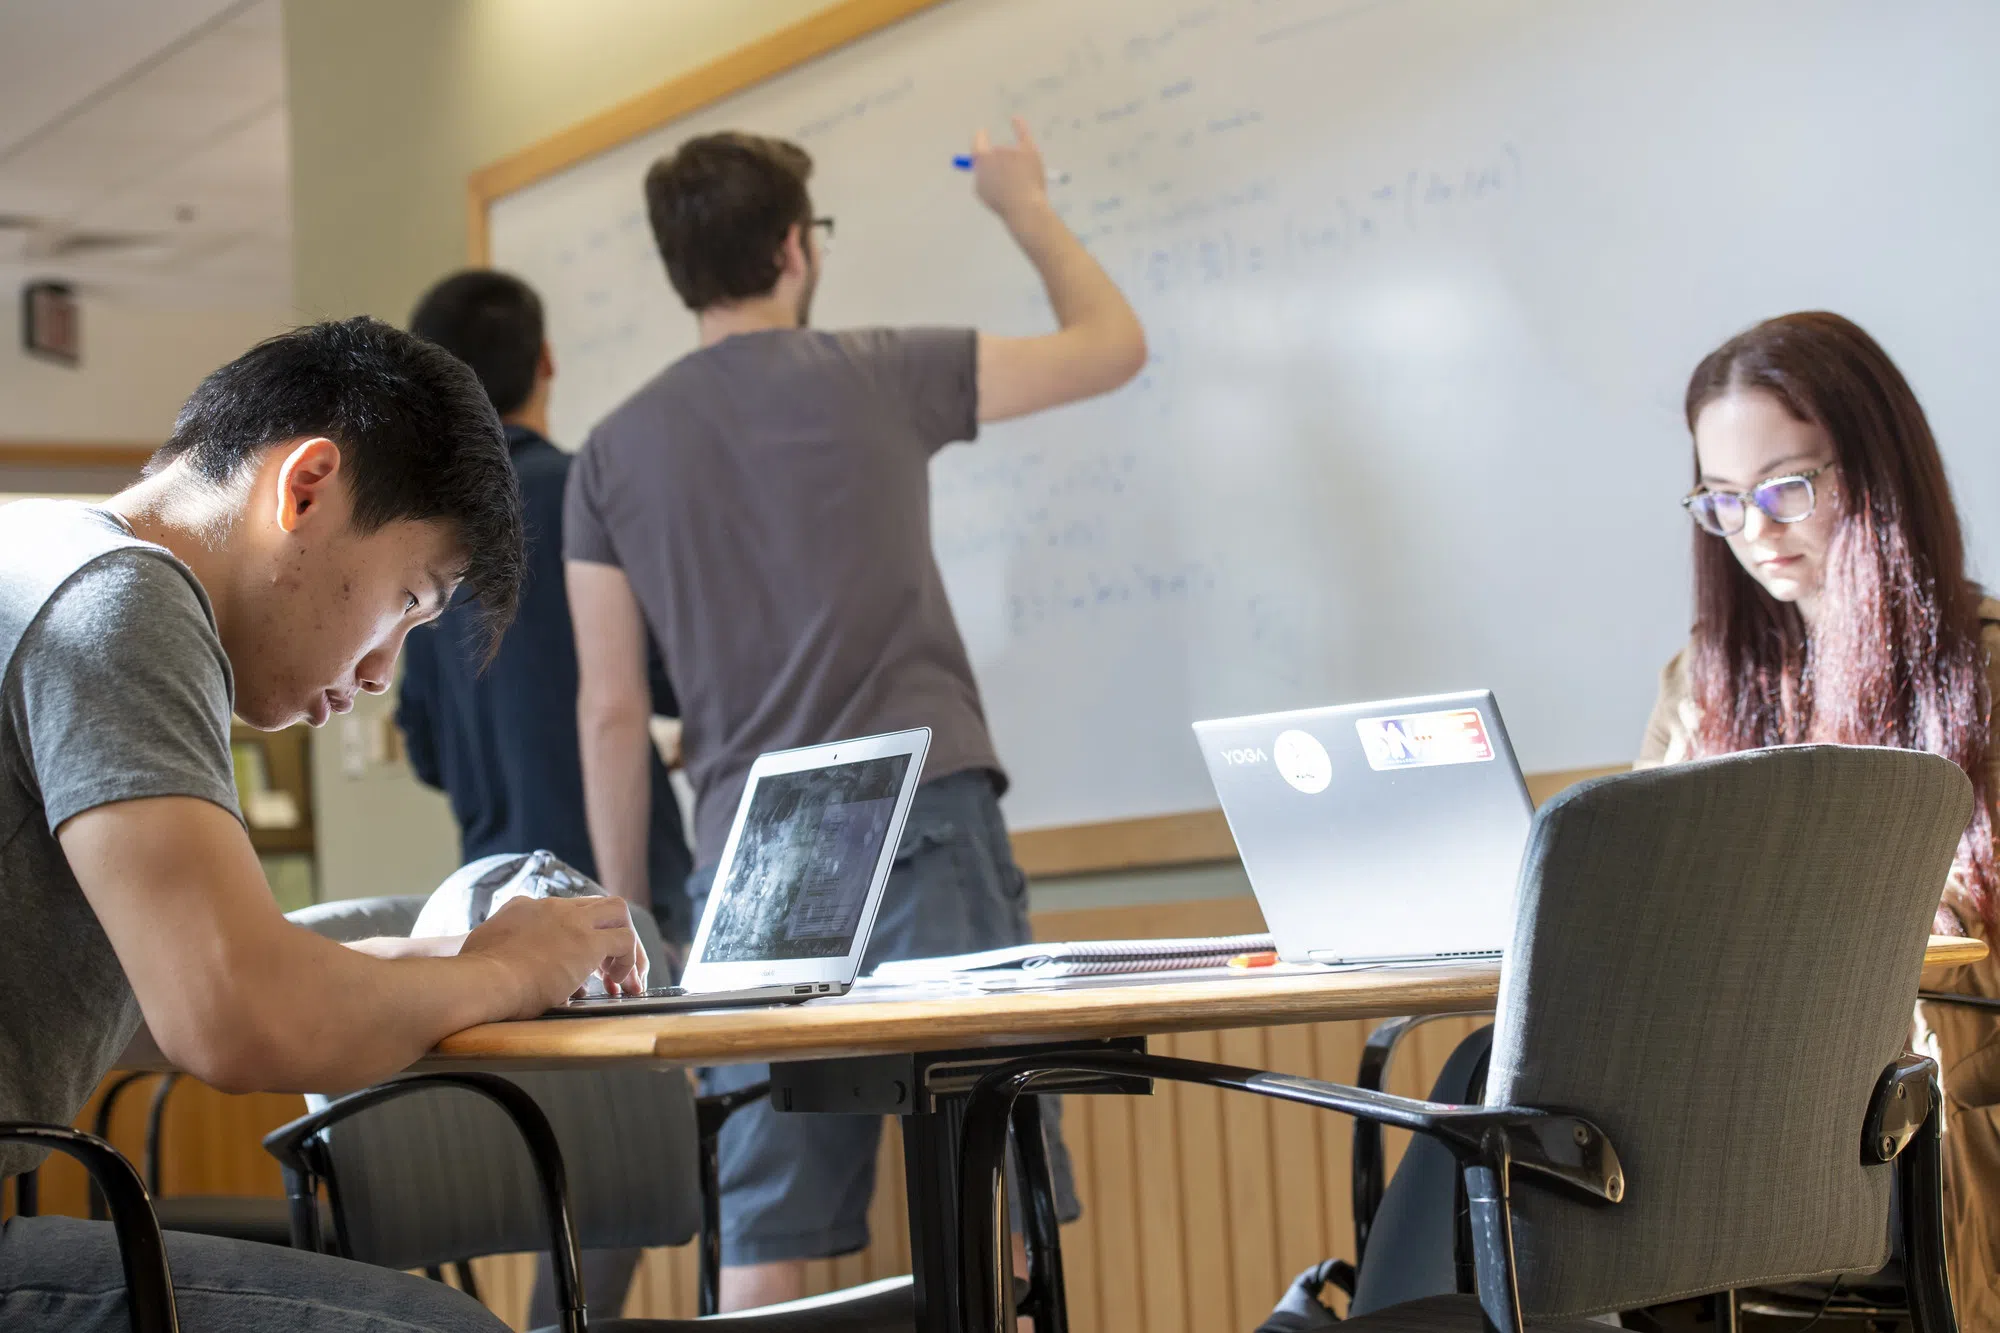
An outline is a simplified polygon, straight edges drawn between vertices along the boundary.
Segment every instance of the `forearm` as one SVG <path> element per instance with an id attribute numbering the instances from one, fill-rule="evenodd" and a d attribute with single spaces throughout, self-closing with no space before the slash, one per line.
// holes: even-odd
<path id="1" fill-rule="evenodd" d="M 1008 230 L 1041 278 L 1053 312 L 1062 330 L 1091 329 L 1112 337 L 1143 340 L 1143 332 L 1137 318 L 1118 286 L 1043 198 L 1015 208 L 1003 218 Z"/>
<path id="2" fill-rule="evenodd" d="M 378 959 L 395 960 L 418 958 L 449 958 L 457 955 L 466 936 L 458 935 L 419 938 L 381 937 L 347 942 L 346 947 Z"/>
<path id="3" fill-rule="evenodd" d="M 647 867 L 650 829 L 652 746 L 646 700 L 602 701 L 584 695 L 579 703 L 579 732 L 587 825 L 600 881 L 608 891 L 638 905 L 650 906 L 651 889 Z"/>
<path id="4" fill-rule="evenodd" d="M 471 1026 L 510 1017 L 521 1003 L 505 973 L 486 958 L 405 956 L 386 960 L 361 949 L 333 946 L 245 970 L 231 1002 L 255 1007 L 269 1019 L 244 1032 L 221 1068 L 226 1090 L 339 1092 L 376 1083 L 408 1068 L 444 1037 Z"/>

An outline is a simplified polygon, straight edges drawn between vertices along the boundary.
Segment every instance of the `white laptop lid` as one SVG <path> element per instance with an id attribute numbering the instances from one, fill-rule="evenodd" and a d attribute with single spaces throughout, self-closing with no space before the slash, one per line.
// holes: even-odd
<path id="1" fill-rule="evenodd" d="M 1282 958 L 1291 963 L 1380 961 L 1501 952 L 1511 941 L 1519 866 L 1533 811 L 1493 695 L 1477 691 L 1200 722 L 1193 727 L 1251 883 Z"/>
<path id="2" fill-rule="evenodd" d="M 920 729 L 759 756 L 751 769 L 693 945 L 681 985 L 695 993 L 808 983 L 852 983 L 858 971 L 924 763 L 932 732 Z"/>

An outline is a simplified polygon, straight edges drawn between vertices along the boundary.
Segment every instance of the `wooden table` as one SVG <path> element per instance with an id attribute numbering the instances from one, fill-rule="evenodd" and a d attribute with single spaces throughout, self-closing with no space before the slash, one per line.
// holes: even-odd
<path id="1" fill-rule="evenodd" d="M 1494 962 L 1460 964 L 1270 978 L 1251 976 L 1044 991 L 897 994 L 865 991 L 799 1006 L 499 1023 L 472 1028 L 444 1040 L 419 1068 L 472 1067 L 495 1070 L 641 1064 L 684 1065 L 813 1061 L 929 1050 L 973 1050 L 1013 1045 L 1457 1011 L 1476 1012 L 1493 1008 L 1500 970 Z"/>
<path id="2" fill-rule="evenodd" d="M 907 994 L 871 991 L 792 1007 L 487 1024 L 445 1039 L 420 1067 L 508 1070 L 629 1065 L 772 1064 L 772 1100 L 780 1109 L 798 1112 L 893 1114 L 902 1118 L 919 1333 L 959 1333 L 955 1237 L 959 1127 L 967 1094 L 982 1072 L 1002 1060 L 1031 1051 L 1077 1050 L 1164 1033 L 1491 1010 L 1498 996 L 1498 963 L 1460 963 L 1305 975 L 1264 976 L 1004 993 Z M 1933 936 L 1926 957 L 1927 980 L 1941 969 L 1982 960 L 1987 946 L 1976 940 Z"/>
<path id="3" fill-rule="evenodd" d="M 1492 1009 L 1497 996 L 1500 966 L 1491 962 L 1348 971 L 1313 976 L 1243 977 L 1155 984 L 915 998 L 871 991 L 802 1006 L 486 1024 L 449 1037 L 419 1066 L 506 1069 L 648 1064 L 686 1066 L 821 1060 L 925 1050 L 968 1050 L 1009 1045 Z M 1926 974 L 1984 959 L 1988 946 L 1976 939 L 1933 935 L 1926 953 Z"/>

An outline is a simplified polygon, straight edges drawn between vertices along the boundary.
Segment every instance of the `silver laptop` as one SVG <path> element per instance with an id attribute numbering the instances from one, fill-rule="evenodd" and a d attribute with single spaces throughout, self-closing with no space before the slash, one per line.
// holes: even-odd
<path id="1" fill-rule="evenodd" d="M 1498 956 L 1512 938 L 1517 873 L 1534 812 L 1492 693 L 1477 691 L 1194 723 L 1195 732 L 1260 907 L 1285 962 L 1344 964 Z"/>
<path id="2" fill-rule="evenodd" d="M 855 981 L 925 760 L 932 732 L 920 729 L 759 756 L 750 771 L 680 986 L 654 988 L 639 996 L 584 997 L 548 1012 L 553 1016 L 582 1016 L 796 1002 L 848 992 Z"/>

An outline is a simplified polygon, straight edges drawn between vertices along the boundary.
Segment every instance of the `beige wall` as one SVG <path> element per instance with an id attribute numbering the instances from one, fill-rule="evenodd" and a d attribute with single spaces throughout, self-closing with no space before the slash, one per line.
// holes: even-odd
<path id="1" fill-rule="evenodd" d="M 151 444 L 165 440 L 180 405 L 203 376 L 259 340 L 290 325 L 290 312 L 279 310 L 159 310 L 125 305 L 85 295 L 81 298 L 82 360 L 74 368 L 28 356 L 15 338 L 0 339 L 0 441 L 64 441 Z"/>
<path id="2" fill-rule="evenodd" d="M 825 7 L 821 0 L 284 0 L 292 130 L 295 299 L 314 318 L 366 313 L 400 322 L 429 282 L 464 263 L 466 179 L 473 170 Z M 400 762 L 364 763 L 361 777 L 344 776 L 338 724 L 315 750 L 323 894 L 334 897 L 426 890 L 455 865 L 455 837 L 443 799 L 417 785 Z M 1039 905 L 1057 907 L 1144 899 L 1221 896 L 1248 892 L 1240 868 L 1228 867 L 1037 887 Z M 365 730 L 378 726 L 389 702 L 365 699 L 348 721 Z"/>
<path id="3" fill-rule="evenodd" d="M 326 315 L 365 313 L 400 320 L 429 281 L 464 262 L 465 184 L 471 171 L 827 6 L 826 0 L 285 0 L 286 46 L 292 117 L 296 294 L 303 309 Z"/>

